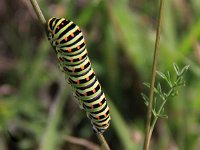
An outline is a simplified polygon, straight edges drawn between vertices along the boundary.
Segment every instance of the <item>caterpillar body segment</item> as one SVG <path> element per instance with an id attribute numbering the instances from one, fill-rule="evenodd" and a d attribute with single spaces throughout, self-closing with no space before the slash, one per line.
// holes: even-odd
<path id="1" fill-rule="evenodd" d="M 91 121 L 92 126 L 93 124 L 93 129 L 95 133 L 101 133 L 105 131 L 109 126 L 111 118 L 109 112 L 109 108 L 106 101 L 106 98 L 96 77 L 91 65 L 86 47 L 86 43 L 84 39 L 83 35 L 79 27 L 71 21 L 64 18 L 56 18 L 54 17 L 48 20 L 48 31 L 49 33 L 48 38 L 53 47 L 55 47 L 58 60 L 59 60 L 61 70 L 65 72 L 65 76 L 67 81 L 71 85 L 76 96 L 78 100 L 80 107 L 86 111 L 87 116 Z"/>

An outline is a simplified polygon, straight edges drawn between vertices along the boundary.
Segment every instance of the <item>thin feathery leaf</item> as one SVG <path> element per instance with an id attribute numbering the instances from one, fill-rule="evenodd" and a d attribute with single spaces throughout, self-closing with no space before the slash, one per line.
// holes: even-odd
<path id="1" fill-rule="evenodd" d="M 184 67 L 182 67 L 184 68 L 180 71 L 179 76 L 181 76 L 188 70 L 190 66 L 188 65 Z"/>
<path id="2" fill-rule="evenodd" d="M 156 71 L 156 72 L 159 76 L 165 80 L 167 80 L 167 76 L 163 73 L 159 71 Z"/>
<path id="3" fill-rule="evenodd" d="M 173 66 L 175 71 L 178 76 L 179 74 L 179 72 L 180 70 L 177 64 L 175 63 L 173 63 Z"/>

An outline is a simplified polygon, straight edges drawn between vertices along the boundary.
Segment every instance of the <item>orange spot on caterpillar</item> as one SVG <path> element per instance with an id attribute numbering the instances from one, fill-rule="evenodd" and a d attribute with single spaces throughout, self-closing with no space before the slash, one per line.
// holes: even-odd
<path id="1" fill-rule="evenodd" d="M 99 116 L 96 117 L 99 121 L 100 117 Z"/>
<path id="2" fill-rule="evenodd" d="M 85 95 L 83 96 L 87 96 L 87 92 L 83 94 Z"/>
<path id="3" fill-rule="evenodd" d="M 70 52 L 73 50 L 71 49 L 66 50 L 69 52 Z"/>
<path id="4" fill-rule="evenodd" d="M 81 66 L 81 69 L 84 70 L 84 66 Z"/>
<path id="5" fill-rule="evenodd" d="M 99 105 L 102 106 L 102 103 L 100 101 Z"/>
<path id="6" fill-rule="evenodd" d="M 80 56 L 79 59 L 80 61 L 82 58 L 82 56 Z"/>
<path id="7" fill-rule="evenodd" d="M 66 41 L 68 41 L 68 38 L 66 37 L 63 39 Z"/>
<path id="8" fill-rule="evenodd" d="M 72 32 L 71 37 L 74 37 L 74 33 L 73 34 Z"/>
<path id="9" fill-rule="evenodd" d="M 108 115 L 104 114 L 104 118 L 105 117 Z"/>
<path id="10" fill-rule="evenodd" d="M 78 46 L 77 49 L 80 49 L 80 46 Z"/>
<path id="11" fill-rule="evenodd" d="M 77 80 L 77 84 L 80 84 L 80 80 Z"/>
<path id="12" fill-rule="evenodd" d="M 89 81 L 89 77 L 87 77 L 86 80 Z"/>
<path id="13" fill-rule="evenodd" d="M 96 93 L 96 91 L 97 90 L 93 89 L 93 93 Z"/>
<path id="14" fill-rule="evenodd" d="M 71 59 L 70 62 L 73 62 L 73 59 Z"/>

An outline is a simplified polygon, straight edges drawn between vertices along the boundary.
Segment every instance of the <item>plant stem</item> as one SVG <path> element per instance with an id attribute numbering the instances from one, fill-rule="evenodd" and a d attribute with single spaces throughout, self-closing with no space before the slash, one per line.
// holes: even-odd
<path id="1" fill-rule="evenodd" d="M 30 0 L 31 3 L 38 18 L 40 22 L 45 29 L 46 32 L 46 21 L 42 12 L 36 0 Z"/>
<path id="2" fill-rule="evenodd" d="M 158 118 L 159 118 L 159 116 L 155 116 L 155 118 L 153 120 L 149 133 L 149 137 L 151 140 L 152 133 L 153 131 Z M 166 101 L 162 101 L 164 102 L 162 103 L 158 112 L 158 114 L 160 114 L 167 100 L 164 100 Z"/>
<path id="3" fill-rule="evenodd" d="M 97 135 L 97 136 L 101 144 L 102 150 L 110 150 L 109 146 L 106 141 L 102 133 L 98 134 Z"/>
<path id="4" fill-rule="evenodd" d="M 173 93 L 175 86 L 175 84 L 170 91 L 168 93 L 165 99 L 163 99 L 163 101 L 157 113 L 158 114 L 161 114 L 161 110 L 162 111 L 165 104 L 169 96 Z M 150 130 L 149 137 L 151 138 L 152 133 L 153 131 L 158 118 L 160 117 L 158 116 L 159 115 L 155 116 L 154 120 L 153 118 L 152 124 Z"/>
<path id="5" fill-rule="evenodd" d="M 159 11 L 158 24 L 157 28 L 156 39 L 154 53 L 153 63 L 151 79 L 150 90 L 149 99 L 149 103 L 147 112 L 147 116 L 146 129 L 144 145 L 143 149 L 146 150 L 148 150 L 150 145 L 150 137 L 151 139 L 150 132 L 151 121 L 152 113 L 153 98 L 154 94 L 154 86 L 155 82 L 156 70 L 158 55 L 158 50 L 160 39 L 161 24 L 162 20 L 163 3 L 163 0 L 160 0 L 160 6 Z"/>

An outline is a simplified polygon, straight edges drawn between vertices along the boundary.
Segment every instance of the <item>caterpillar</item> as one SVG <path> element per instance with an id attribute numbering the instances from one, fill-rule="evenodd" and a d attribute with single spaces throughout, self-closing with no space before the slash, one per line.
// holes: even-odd
<path id="1" fill-rule="evenodd" d="M 72 87 L 78 100 L 80 107 L 81 108 L 86 111 L 87 116 L 90 120 L 93 127 L 93 131 L 96 133 L 102 133 L 109 127 L 111 116 L 110 118 L 109 107 L 107 104 L 105 95 L 102 90 L 98 80 L 92 67 L 88 56 L 88 52 L 86 47 L 86 43 L 82 33 L 79 27 L 73 22 L 67 19 L 63 18 L 56 18 L 54 17 L 49 19 L 48 24 L 48 39 L 53 47 L 55 48 L 58 60 L 59 60 L 60 67 L 65 73 L 65 77 L 68 82 Z"/>

